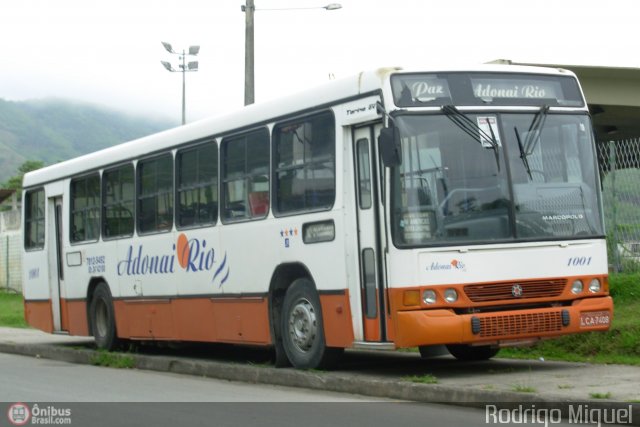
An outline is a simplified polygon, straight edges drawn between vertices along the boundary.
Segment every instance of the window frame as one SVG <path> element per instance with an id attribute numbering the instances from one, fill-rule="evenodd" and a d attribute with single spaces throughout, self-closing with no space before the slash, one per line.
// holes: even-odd
<path id="1" fill-rule="evenodd" d="M 103 241 L 130 238 L 135 234 L 136 228 L 137 193 L 136 186 L 136 169 L 133 162 L 128 162 L 102 170 L 102 185 L 101 183 L 102 193 L 101 217 L 102 219 L 101 232 Z M 133 198 L 130 200 L 132 204 L 132 225 L 130 233 L 113 235 L 108 236 L 105 230 L 106 228 L 106 220 L 107 216 L 105 211 L 107 207 L 106 200 L 107 200 L 106 193 L 107 179 L 105 179 L 105 175 L 117 171 L 120 175 L 122 170 L 127 167 L 131 168 L 134 189 Z M 109 207 L 114 206 L 122 206 L 122 204 L 128 200 L 125 199 L 119 199 L 118 203 L 109 204 Z"/>
<path id="2" fill-rule="evenodd" d="M 221 164 L 220 160 L 221 154 L 221 149 L 216 138 L 212 138 L 205 141 L 195 144 L 183 147 L 177 150 L 174 157 L 174 188 L 175 192 L 174 197 L 174 223 L 177 230 L 184 230 L 211 227 L 216 226 L 221 217 L 220 200 L 221 202 Z M 197 151 L 208 146 L 214 146 L 216 155 L 215 164 L 216 169 L 215 174 L 215 186 L 216 200 L 215 217 L 213 221 L 205 222 L 199 222 L 189 225 L 181 225 L 180 222 L 181 217 L 180 212 L 180 197 L 181 191 L 198 190 L 212 184 L 212 182 L 203 182 L 198 180 L 196 184 L 183 189 L 180 188 L 180 174 L 181 170 L 180 163 L 180 156 L 186 152 Z"/>
<path id="3" fill-rule="evenodd" d="M 169 233 L 173 230 L 175 222 L 175 157 L 172 151 L 165 151 L 149 157 L 139 159 L 136 163 L 135 172 L 135 229 L 138 235 L 143 236 L 155 234 Z M 170 160 L 171 170 L 169 174 L 172 182 L 169 190 L 161 192 L 157 190 L 157 181 L 158 175 L 156 170 L 154 178 L 156 190 L 152 193 L 142 195 L 142 183 L 141 174 L 143 170 L 140 166 L 144 164 L 158 161 L 167 156 Z M 156 202 L 155 218 L 156 226 L 153 230 L 142 231 L 140 225 L 141 218 L 140 215 L 142 211 L 140 204 L 142 199 L 150 199 L 153 198 Z M 171 198 L 171 206 L 169 210 L 171 217 L 170 226 L 165 229 L 159 229 L 157 225 L 158 219 L 157 201 L 160 195 L 168 194 Z"/>
<path id="4" fill-rule="evenodd" d="M 24 218 L 23 225 L 24 229 L 23 234 L 23 247 L 26 252 L 32 252 L 44 250 L 46 243 L 46 234 L 47 230 L 46 221 L 47 216 L 46 209 L 46 195 L 44 187 L 37 188 L 25 191 L 24 202 Z M 34 245 L 29 245 L 27 240 L 28 236 L 29 225 L 35 223 L 41 223 L 44 230 L 43 234 L 43 238 L 41 243 L 37 241 Z M 42 192 L 42 216 L 34 218 L 30 217 L 30 206 L 29 202 L 33 194 Z"/>
<path id="5" fill-rule="evenodd" d="M 271 134 L 268 127 L 253 128 L 253 129 L 237 134 L 227 136 L 222 139 L 220 144 L 219 161 L 220 166 L 219 193 L 220 197 L 219 206 L 220 213 L 219 217 L 222 224 L 226 224 L 262 220 L 266 219 L 271 211 L 272 195 L 272 169 L 271 165 L 272 151 L 272 143 Z M 267 180 L 267 189 L 268 201 L 265 213 L 258 215 L 252 216 L 250 212 L 249 191 L 246 185 L 245 197 L 245 215 L 237 218 L 229 217 L 226 214 L 227 183 L 233 181 L 244 179 L 246 184 L 247 179 L 261 176 L 266 176 Z M 250 174 L 247 170 L 248 163 L 247 138 L 251 135 L 256 135 L 261 133 L 266 139 L 267 149 L 266 164 L 267 168 L 266 175 L 260 174 Z M 244 139 L 245 152 L 244 159 L 244 173 L 241 178 L 227 179 L 228 166 L 226 158 L 227 154 L 227 149 L 229 142 L 237 139 Z"/>
<path id="6" fill-rule="evenodd" d="M 84 175 L 72 178 L 69 184 L 69 224 L 68 237 L 71 245 L 77 245 L 81 244 L 94 243 L 99 241 L 102 235 L 102 198 L 103 194 L 102 189 L 102 177 L 99 171 L 95 171 Z M 74 183 L 84 182 L 86 193 L 89 179 L 98 177 L 98 204 L 91 207 L 87 206 L 80 209 L 74 209 Z M 98 229 L 97 236 L 92 239 L 86 239 L 86 231 L 87 215 L 91 209 L 97 209 L 98 217 Z M 79 240 L 74 239 L 73 227 L 74 225 L 74 214 L 79 212 L 82 212 L 85 226 L 84 238 Z"/>
<path id="7" fill-rule="evenodd" d="M 338 135 L 336 128 L 336 118 L 333 110 L 327 109 L 328 110 L 315 111 L 307 115 L 290 118 L 275 123 L 272 130 L 272 157 L 271 155 L 272 169 L 271 186 L 273 213 L 274 217 L 284 217 L 330 211 L 334 208 L 337 196 L 337 176 L 336 178 L 338 157 L 337 153 Z M 314 160 L 307 161 L 303 158 L 303 163 L 294 166 L 290 165 L 281 168 L 277 166 L 278 160 L 278 141 L 277 131 L 282 128 L 309 121 L 323 116 L 326 116 L 330 118 L 332 125 L 331 130 L 333 137 L 333 150 L 331 153 L 333 164 L 333 181 L 332 185 L 333 191 L 333 199 L 329 205 L 311 209 L 307 208 L 296 210 L 280 211 L 278 208 L 278 185 L 279 181 L 277 176 L 279 172 L 288 170 L 301 169 L 306 170 L 308 165 L 316 164 L 322 161 Z"/>

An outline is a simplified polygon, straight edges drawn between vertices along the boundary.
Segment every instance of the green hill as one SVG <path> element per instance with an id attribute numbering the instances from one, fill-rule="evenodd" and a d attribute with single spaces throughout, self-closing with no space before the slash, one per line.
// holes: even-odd
<path id="1" fill-rule="evenodd" d="M 170 128 L 178 124 L 165 120 L 157 120 L 141 117 L 136 117 L 97 106 L 56 99 L 16 102 L 0 99 L 0 183 L 4 182 L 10 177 L 16 174 L 18 168 L 25 160 L 41 160 L 47 165 L 75 157 Z"/>

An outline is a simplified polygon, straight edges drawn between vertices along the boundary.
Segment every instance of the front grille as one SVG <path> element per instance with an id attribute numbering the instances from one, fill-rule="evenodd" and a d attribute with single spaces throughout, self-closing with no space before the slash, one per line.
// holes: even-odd
<path id="1" fill-rule="evenodd" d="M 487 316 L 479 317 L 480 325 L 480 329 L 479 336 L 485 338 L 510 337 L 561 331 L 563 323 L 562 316 L 562 311 L 554 312 L 519 314 Z"/>
<path id="2" fill-rule="evenodd" d="M 551 298 L 560 296 L 565 288 L 566 282 L 563 278 L 556 280 L 547 280 L 520 282 L 513 282 L 489 284 L 474 284 L 464 286 L 464 292 L 472 302 L 482 302 L 506 300 L 517 300 L 539 298 Z M 521 295 L 514 291 L 514 287 L 520 286 Z"/>

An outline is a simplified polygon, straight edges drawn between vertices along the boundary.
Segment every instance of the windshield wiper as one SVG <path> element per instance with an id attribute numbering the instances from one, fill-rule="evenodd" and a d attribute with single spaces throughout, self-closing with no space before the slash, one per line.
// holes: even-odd
<path id="1" fill-rule="evenodd" d="M 442 112 L 455 124 L 466 133 L 481 144 L 486 140 L 490 145 L 494 152 L 495 157 L 498 170 L 500 169 L 498 145 L 491 123 L 489 123 L 489 127 L 490 135 L 486 132 L 476 123 L 461 112 L 453 105 L 445 105 L 441 107 Z"/>
<path id="2" fill-rule="evenodd" d="M 516 126 L 514 126 L 514 129 L 517 140 L 518 145 L 520 154 L 520 157 L 522 161 L 530 180 L 533 180 L 531 171 L 530 166 L 528 161 L 528 157 L 524 149 L 519 132 Z"/>
<path id="3" fill-rule="evenodd" d="M 544 104 L 540 109 L 535 115 L 529 127 L 527 137 L 524 144 L 524 152 L 526 156 L 531 155 L 534 150 L 536 145 L 540 138 L 542 129 L 546 120 L 547 115 L 550 108 L 549 105 Z"/>

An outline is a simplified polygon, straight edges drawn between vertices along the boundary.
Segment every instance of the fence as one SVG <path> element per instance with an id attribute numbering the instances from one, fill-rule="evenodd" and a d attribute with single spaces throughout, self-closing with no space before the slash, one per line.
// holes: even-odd
<path id="1" fill-rule="evenodd" d="M 640 139 L 628 139 L 630 140 L 611 141 L 598 144 L 598 153 L 603 192 L 603 198 L 610 266 L 612 271 L 621 272 L 640 272 Z"/>
<path id="2" fill-rule="evenodd" d="M 9 211 L 5 212 L 0 212 L 0 288 L 5 289 L 21 290 L 21 274 L 22 261 L 21 254 L 21 220 L 20 211 Z"/>

